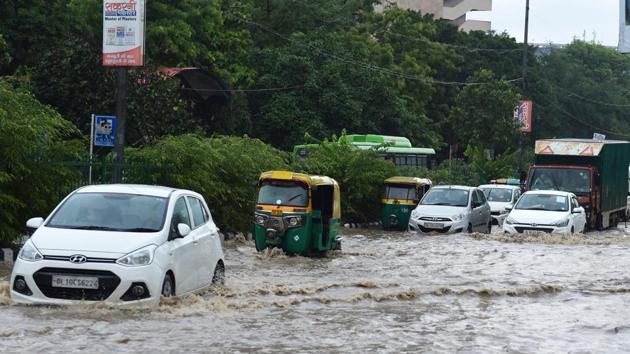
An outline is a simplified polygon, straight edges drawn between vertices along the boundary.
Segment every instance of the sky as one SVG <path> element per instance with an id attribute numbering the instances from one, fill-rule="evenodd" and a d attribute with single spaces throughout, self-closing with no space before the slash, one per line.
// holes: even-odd
<path id="1" fill-rule="evenodd" d="M 569 43 L 575 38 L 597 42 L 609 46 L 617 46 L 618 42 L 619 22 L 619 0 L 530 0 L 529 43 L 547 43 L 564 44 Z M 523 41 L 525 9 L 525 0 L 493 0 L 493 10 L 489 12 L 473 12 L 468 15 L 468 19 L 488 20 L 492 21 L 492 29 L 497 32 L 507 32 L 519 42 Z"/>

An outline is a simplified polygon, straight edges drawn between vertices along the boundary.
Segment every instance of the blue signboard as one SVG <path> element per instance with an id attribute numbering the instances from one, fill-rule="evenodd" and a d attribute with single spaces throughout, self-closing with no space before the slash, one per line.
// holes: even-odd
<path id="1" fill-rule="evenodd" d="M 94 137 L 94 145 L 97 146 L 113 147 L 115 142 L 116 130 L 116 116 L 95 116 Z"/>

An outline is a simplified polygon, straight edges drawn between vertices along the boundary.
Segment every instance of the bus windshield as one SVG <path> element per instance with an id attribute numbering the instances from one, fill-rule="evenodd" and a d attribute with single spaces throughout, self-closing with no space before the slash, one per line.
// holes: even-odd
<path id="1" fill-rule="evenodd" d="M 571 192 L 577 195 L 588 195 L 590 192 L 590 175 L 588 170 L 584 169 L 558 168 L 534 168 L 531 174 L 529 185 L 531 190 L 554 190 Z"/>
<path id="2" fill-rule="evenodd" d="M 260 204 L 279 205 L 304 207 L 308 205 L 308 190 L 304 185 L 290 181 L 264 181 L 261 185 L 258 196 L 257 203 Z"/>

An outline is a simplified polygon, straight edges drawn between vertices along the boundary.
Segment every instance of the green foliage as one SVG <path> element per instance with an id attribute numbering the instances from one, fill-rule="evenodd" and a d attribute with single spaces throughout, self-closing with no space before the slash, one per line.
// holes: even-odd
<path id="1" fill-rule="evenodd" d="M 257 181 L 260 173 L 269 170 L 279 170 L 288 169 L 285 162 L 286 154 L 263 143 L 259 140 L 246 137 L 226 137 L 220 136 L 209 138 L 194 134 L 188 134 L 177 136 L 167 136 L 150 146 L 141 149 L 129 148 L 125 151 L 128 161 L 138 161 L 162 167 L 153 175 L 151 183 L 192 190 L 202 194 L 210 207 L 213 217 L 218 226 L 225 231 L 240 231 L 249 230 L 252 224 L 255 199 L 255 189 L 252 182 Z M 130 180 L 145 178 L 140 175 L 136 176 L 131 175 Z"/>
<path id="2" fill-rule="evenodd" d="M 534 102 L 534 134 L 536 138 L 564 137 L 591 138 L 594 132 L 606 134 L 610 139 L 630 140 L 630 117 L 627 113 L 630 106 L 630 77 L 627 73 L 630 69 L 630 58 L 614 49 L 591 43 L 575 41 L 562 49 L 554 49 L 540 59 L 540 63 L 533 72 L 531 81 L 528 87 Z"/>
<path id="3" fill-rule="evenodd" d="M 13 87 L 5 81 L 0 80 L 0 218 L 0 242 L 8 242 L 24 232 L 26 219 L 35 216 L 44 216 L 73 188 L 73 184 L 78 182 L 79 177 L 73 170 L 63 167 L 60 162 L 66 159 L 76 159 L 87 150 L 83 142 L 68 140 L 77 134 L 76 128 L 53 110 L 41 104 L 28 93 Z"/>
<path id="4" fill-rule="evenodd" d="M 396 169 L 390 161 L 385 161 L 373 151 L 354 150 L 347 143 L 325 142 L 318 148 L 313 150 L 308 157 L 296 159 L 292 165 L 292 170 L 317 175 L 324 175 L 335 179 L 340 184 L 341 194 L 342 217 L 343 221 L 361 222 L 378 220 L 380 216 L 380 196 L 383 183 L 386 178 L 396 175 Z"/>
<path id="5" fill-rule="evenodd" d="M 1 33 L 0 34 L 0 72 L 2 72 L 4 67 L 8 66 L 12 59 L 9 53 L 9 50 L 8 45 L 5 40 Z"/>
<path id="6" fill-rule="evenodd" d="M 517 88 L 511 83 L 502 79 L 496 80 L 492 72 L 485 70 L 481 70 L 473 75 L 468 81 L 476 83 L 487 83 L 483 85 L 473 85 L 464 87 L 457 97 L 456 105 L 453 109 L 450 116 L 450 123 L 455 129 L 455 133 L 462 145 L 472 145 L 490 149 L 508 147 L 518 134 L 518 125 L 512 114 L 514 108 L 518 102 L 519 96 Z"/>
<path id="7" fill-rule="evenodd" d="M 38 98 L 51 105 L 80 128 L 84 134 L 89 135 L 91 114 L 115 114 L 115 94 L 116 80 L 114 70 L 102 67 L 99 48 L 89 42 L 83 42 L 78 38 L 69 38 L 40 57 L 40 61 L 34 68 L 32 74 L 33 91 Z M 179 81 L 167 79 L 158 72 L 156 67 L 148 66 L 144 68 L 130 71 L 128 82 L 128 119 L 126 137 L 127 143 L 133 145 L 150 142 L 166 134 L 178 134 L 194 131 L 202 125 L 202 121 L 194 116 L 179 93 Z"/>

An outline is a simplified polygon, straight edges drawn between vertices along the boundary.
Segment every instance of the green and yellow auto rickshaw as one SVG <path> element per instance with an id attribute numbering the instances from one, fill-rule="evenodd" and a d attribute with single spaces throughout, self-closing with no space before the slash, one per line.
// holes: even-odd
<path id="1" fill-rule="evenodd" d="M 254 232 L 256 249 L 261 251 L 269 247 L 280 247 L 286 254 L 315 255 L 325 253 L 326 251 L 341 248 L 340 225 L 341 210 L 340 203 L 340 191 L 338 183 L 332 178 L 324 176 L 314 176 L 286 171 L 271 171 L 262 173 L 259 179 L 257 187 L 257 200 L 255 214 L 255 228 Z"/>
<path id="2" fill-rule="evenodd" d="M 385 181 L 384 193 L 381 201 L 383 206 L 382 213 L 382 225 L 384 230 L 406 230 L 408 226 L 411 211 L 415 208 L 422 197 L 432 186 L 431 180 L 423 178 L 411 177 L 391 177 Z"/>

